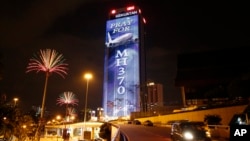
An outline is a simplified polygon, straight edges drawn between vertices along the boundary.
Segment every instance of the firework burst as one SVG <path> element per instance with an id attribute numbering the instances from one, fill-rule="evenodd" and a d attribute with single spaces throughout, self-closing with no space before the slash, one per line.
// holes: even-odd
<path id="1" fill-rule="evenodd" d="M 68 107 L 67 111 L 68 109 L 68 115 L 71 116 L 76 116 L 77 114 L 76 110 L 74 109 L 76 108 Z"/>
<path id="2" fill-rule="evenodd" d="M 57 100 L 57 104 L 61 105 L 59 106 L 66 105 L 70 105 L 75 106 L 73 105 L 78 105 L 78 101 L 79 102 L 77 98 L 76 98 L 74 93 L 69 91 L 67 92 L 63 92 L 65 93 L 61 94 Z"/>
<path id="3" fill-rule="evenodd" d="M 28 64 L 26 73 L 27 72 L 36 71 L 37 73 L 41 71 L 51 73 L 56 73 L 63 77 L 63 79 L 66 74 L 67 76 L 67 68 L 68 64 L 64 63 L 65 59 L 64 60 L 63 55 L 58 53 L 57 51 L 49 49 L 44 49 L 46 50 L 40 50 L 40 52 L 34 55 L 34 57 L 30 59 L 30 61 Z"/>

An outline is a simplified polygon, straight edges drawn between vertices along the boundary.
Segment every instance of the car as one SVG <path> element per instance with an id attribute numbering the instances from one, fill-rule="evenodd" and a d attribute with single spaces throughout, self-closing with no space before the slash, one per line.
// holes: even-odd
<path id="1" fill-rule="evenodd" d="M 153 126 L 153 122 L 149 120 L 147 120 L 143 122 L 143 125 L 146 126 Z"/>
<path id="2" fill-rule="evenodd" d="M 135 120 L 134 119 L 133 124 L 137 125 L 141 125 L 141 122 L 139 120 Z"/>
<path id="3" fill-rule="evenodd" d="M 133 121 L 129 120 L 128 119 L 127 124 L 132 124 L 132 122 Z"/>
<path id="4" fill-rule="evenodd" d="M 202 121 L 184 121 L 182 122 L 176 122 L 171 125 L 171 137 L 172 141 L 211 141 L 211 135 L 208 126 Z"/>

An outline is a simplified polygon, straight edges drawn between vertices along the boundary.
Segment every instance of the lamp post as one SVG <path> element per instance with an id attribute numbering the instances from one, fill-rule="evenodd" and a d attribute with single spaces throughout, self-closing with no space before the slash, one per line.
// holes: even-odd
<path id="1" fill-rule="evenodd" d="M 84 76 L 84 77 L 86 80 L 86 88 L 85 99 L 84 114 L 84 130 L 83 131 L 85 131 L 86 117 L 87 111 L 86 113 L 87 109 L 87 104 L 88 94 L 89 80 L 92 79 L 92 74 L 88 73 L 87 72 Z M 83 140 L 84 138 L 84 132 L 83 133 Z"/>

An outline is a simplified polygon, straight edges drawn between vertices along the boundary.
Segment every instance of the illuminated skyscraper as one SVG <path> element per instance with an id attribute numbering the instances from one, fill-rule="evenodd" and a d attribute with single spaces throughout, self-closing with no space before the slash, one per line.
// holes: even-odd
<path id="1" fill-rule="evenodd" d="M 138 7 L 132 6 L 127 7 L 113 10 L 109 13 L 109 17 L 106 23 L 105 63 L 104 68 L 104 85 L 103 104 L 104 112 L 105 116 L 112 117 L 124 117 L 129 116 L 131 112 L 133 112 L 145 110 L 145 102 L 144 98 L 146 85 L 145 84 L 145 63 L 144 40 L 144 27 L 145 21 L 141 15 L 141 11 Z"/>

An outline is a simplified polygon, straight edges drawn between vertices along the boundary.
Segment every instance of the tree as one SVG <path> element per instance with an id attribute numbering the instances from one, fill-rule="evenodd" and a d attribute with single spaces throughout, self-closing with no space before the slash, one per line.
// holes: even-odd
<path id="1" fill-rule="evenodd" d="M 33 71 L 40 72 L 40 71 L 45 72 L 45 82 L 43 96 L 42 103 L 41 112 L 40 116 L 41 120 L 45 120 L 43 118 L 44 112 L 44 108 L 46 96 L 48 81 L 49 76 L 53 73 L 55 73 L 59 75 L 64 78 L 65 75 L 67 75 L 67 68 L 68 64 L 64 63 L 65 60 L 62 54 L 60 54 L 56 51 L 52 49 L 44 49 L 46 50 L 41 50 L 36 54 L 35 54 L 33 58 L 31 58 L 29 63 L 28 64 L 26 73 Z M 40 121 L 38 128 L 36 135 L 37 136 L 38 136 L 38 140 L 40 140 L 40 138 L 38 134 L 40 134 L 41 123 Z"/>
<path id="2" fill-rule="evenodd" d="M 0 114 L 0 136 L 2 136 L 6 139 L 10 138 L 10 137 L 14 132 L 15 124 L 16 126 L 15 119 L 16 115 L 14 107 L 13 107 L 7 103 L 1 103 L 0 108 L 1 113 Z"/>
<path id="3" fill-rule="evenodd" d="M 0 136 L 3 136 L 4 139 L 8 139 L 14 136 L 18 138 L 20 141 L 25 140 L 25 139 L 28 135 L 28 133 L 32 132 L 34 127 L 34 121 L 30 115 L 27 115 L 23 114 L 19 108 L 19 107 L 13 105 L 7 102 L 0 104 L 0 112 L 1 110 L 0 117 L 0 121 L 1 119 L 0 126 Z"/>

